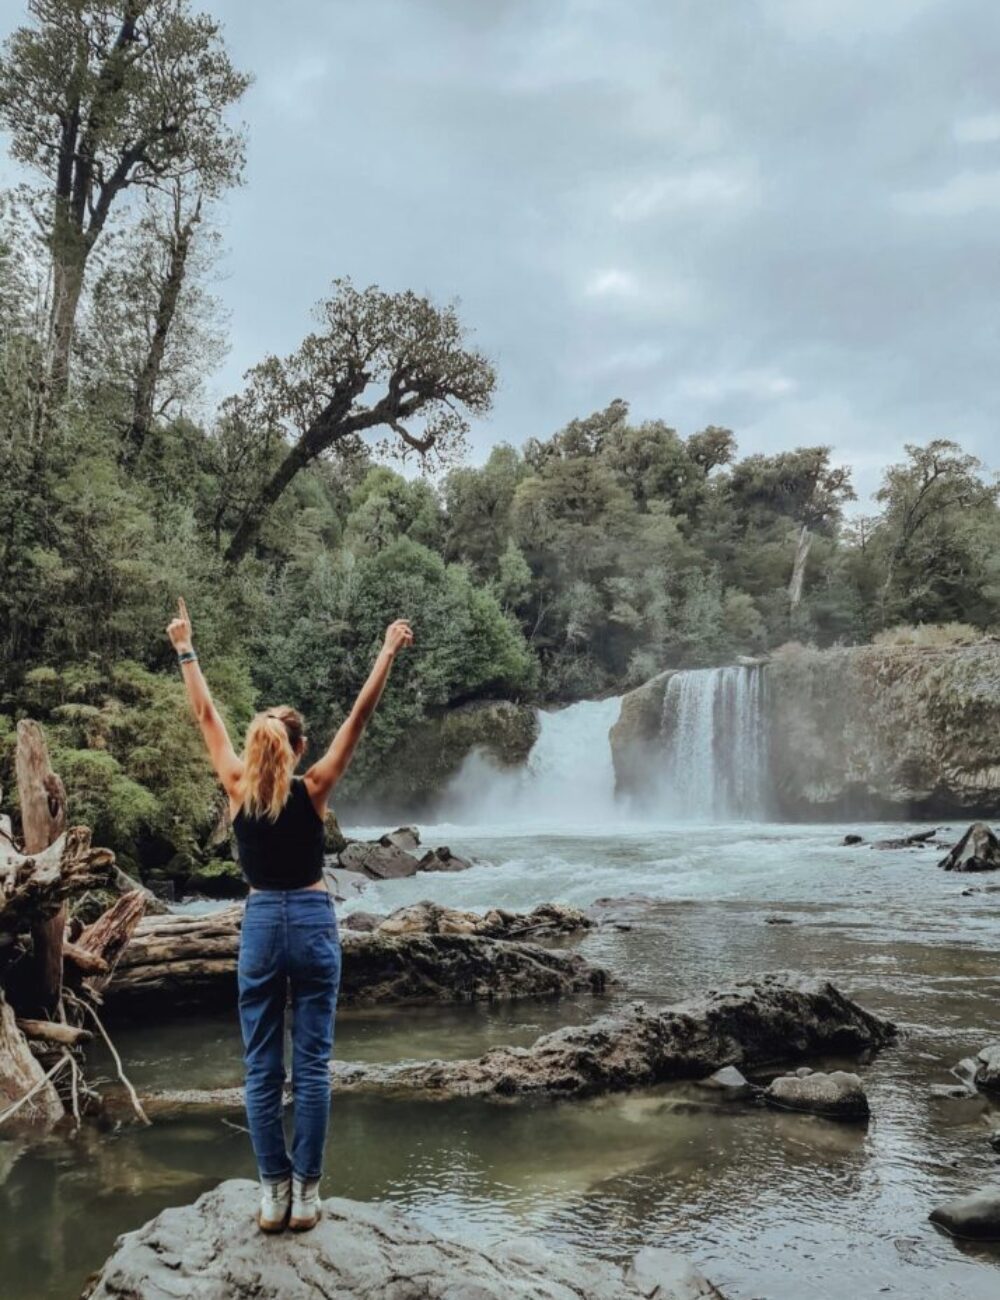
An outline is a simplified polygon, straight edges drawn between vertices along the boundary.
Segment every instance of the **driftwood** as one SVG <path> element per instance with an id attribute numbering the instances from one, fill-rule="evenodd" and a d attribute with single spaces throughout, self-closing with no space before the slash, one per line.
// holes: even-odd
<path id="1" fill-rule="evenodd" d="M 9 817 L 0 820 L 0 1124 L 16 1116 L 25 1121 L 51 1123 L 69 1111 L 79 1123 L 82 1074 L 77 1054 L 92 1034 L 80 1021 L 89 1016 L 104 1033 L 93 1007 L 147 906 L 145 891 L 137 889 L 122 895 L 113 906 L 71 941 L 67 934 L 67 898 L 88 889 L 113 886 L 117 871 L 111 851 L 93 847 L 87 827 L 65 829 L 66 799 L 63 784 L 51 768 L 43 732 L 34 721 L 19 722 L 16 764 L 23 841 L 17 843 Z M 65 1098 L 53 1083 L 58 1075 Z"/>
<path id="2" fill-rule="evenodd" d="M 490 913 L 479 921 L 483 929 L 472 933 L 471 915 L 431 906 L 399 910 L 397 927 L 391 918 L 371 932 L 343 930 L 341 996 L 343 1002 L 468 1001 L 603 992 L 610 982 L 606 972 L 569 953 L 494 935 L 525 932 L 525 918 L 515 913 Z M 236 994 L 236 972 L 243 907 L 241 903 L 209 915 L 146 917 L 139 923 L 105 990 L 105 1000 L 114 1012 L 150 1006 L 165 1010 L 196 1001 L 234 1001 Z M 543 918 L 551 926 L 554 909 Z M 564 909 L 568 925 L 572 909 Z"/>
<path id="3" fill-rule="evenodd" d="M 23 848 L 27 854 L 41 853 L 57 840 L 66 827 L 66 794 L 62 781 L 52 770 L 43 732 L 37 723 L 26 719 L 18 722 L 15 766 L 21 816 Z M 62 945 L 68 917 L 65 898 L 54 914 L 40 919 L 33 926 L 32 960 L 35 968 L 33 981 L 39 1008 L 51 1012 L 57 1012 L 61 1003 L 63 958 Z"/>
<path id="4" fill-rule="evenodd" d="M 58 1022 L 50 1022 L 33 1019 L 17 1018 L 17 1026 L 27 1039 L 61 1046 L 75 1046 L 81 1042 L 90 1040 L 93 1036 L 90 1031 L 80 1027 Z"/>

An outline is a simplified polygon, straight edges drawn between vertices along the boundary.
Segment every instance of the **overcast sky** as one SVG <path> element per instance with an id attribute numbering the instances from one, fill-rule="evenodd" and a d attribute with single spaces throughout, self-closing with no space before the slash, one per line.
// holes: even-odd
<path id="1" fill-rule="evenodd" d="M 336 275 L 460 300 L 462 316 L 499 369 L 496 413 L 475 430 L 472 458 L 480 461 L 492 442 L 547 435 L 572 418 L 624 396 L 637 418 L 662 417 L 685 435 L 711 422 L 734 428 L 743 453 L 828 441 L 868 492 L 905 441 L 951 436 L 997 467 L 1000 338 L 1000 6 L 993 0 L 514 0 L 211 0 L 236 62 L 258 78 L 242 109 L 250 133 L 247 182 L 220 214 L 229 254 L 220 292 L 232 314 L 232 351 L 218 390 L 234 390 L 244 369 L 267 351 L 290 351 L 310 325 L 309 309 Z M 5 31 L 22 21 L 24 4 L 0 0 Z"/>

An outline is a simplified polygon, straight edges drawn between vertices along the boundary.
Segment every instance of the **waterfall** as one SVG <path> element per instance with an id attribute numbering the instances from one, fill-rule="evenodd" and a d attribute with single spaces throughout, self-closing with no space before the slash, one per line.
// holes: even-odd
<path id="1" fill-rule="evenodd" d="M 664 697 L 661 727 L 665 754 L 662 781 L 664 811 L 680 819 L 724 821 L 760 818 L 767 814 L 767 739 L 764 718 L 765 674 L 760 667 L 728 667 L 677 672 L 669 679 Z"/>
<path id="2" fill-rule="evenodd" d="M 522 769 L 515 771 L 503 770 L 480 752 L 469 754 L 446 791 L 439 813 L 447 819 L 520 823 L 536 821 L 569 825 L 575 822 L 599 822 L 615 815 L 615 778 L 608 732 L 620 714 L 620 696 L 602 700 L 585 700 L 557 710 L 538 710 L 539 734 Z"/>

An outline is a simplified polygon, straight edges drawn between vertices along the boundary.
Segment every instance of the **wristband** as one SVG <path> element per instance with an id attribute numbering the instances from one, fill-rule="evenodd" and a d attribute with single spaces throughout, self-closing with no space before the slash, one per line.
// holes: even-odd
<path id="1" fill-rule="evenodd" d="M 177 653 L 178 663 L 182 665 L 186 663 L 197 662 L 198 658 L 197 654 L 192 650 Z"/>

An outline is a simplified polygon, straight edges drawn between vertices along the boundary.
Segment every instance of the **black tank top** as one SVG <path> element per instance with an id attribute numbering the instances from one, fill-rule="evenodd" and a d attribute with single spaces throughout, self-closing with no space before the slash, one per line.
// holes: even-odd
<path id="1" fill-rule="evenodd" d="M 240 863 L 245 876 L 253 888 L 264 890 L 293 890 L 318 883 L 322 878 L 324 859 L 324 826 L 312 803 L 304 779 L 294 776 L 286 803 L 275 821 L 262 817 L 248 816 L 241 807 L 233 821 Z"/>

